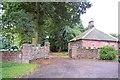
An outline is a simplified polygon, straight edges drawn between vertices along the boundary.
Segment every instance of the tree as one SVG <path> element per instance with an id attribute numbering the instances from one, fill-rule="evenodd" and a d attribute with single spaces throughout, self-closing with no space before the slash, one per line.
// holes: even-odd
<path id="1" fill-rule="evenodd" d="M 22 10 L 20 11 L 7 14 L 8 13 L 6 13 L 2 15 L 3 26 L 2 27 L 2 32 L 3 36 L 4 36 L 9 40 L 11 44 L 14 44 L 15 39 L 16 39 L 19 46 L 24 43 L 31 43 L 32 36 L 34 31 L 33 30 L 34 28 L 33 27 L 34 25 L 32 20 L 33 18 L 31 14 L 27 14 L 23 11 Z M 29 17 L 30 16 L 32 17 Z"/>
<path id="2" fill-rule="evenodd" d="M 120 39 L 120 34 L 110 33 L 110 35 L 118 39 Z"/>
<path id="3" fill-rule="evenodd" d="M 87 1 L 85 2 L 81 2 L 75 3 L 77 2 L 65 3 L 58 3 L 60 2 L 52 3 L 37 2 L 21 3 L 2 3 L 3 7 L 3 10 L 5 10 L 5 12 L 2 17 L 3 24 L 3 28 L 5 32 L 5 33 L 10 32 L 13 34 L 17 33 L 22 42 L 20 43 L 30 43 L 34 42 L 34 44 L 41 43 L 45 40 L 46 35 L 49 35 L 51 40 L 50 40 L 51 42 L 53 38 L 55 40 L 56 44 L 58 43 L 60 44 L 56 46 L 63 46 L 64 42 L 67 43 L 67 42 L 73 35 L 75 36 L 72 31 L 76 34 L 76 32 L 75 30 L 79 30 L 83 31 L 83 27 L 78 25 L 79 24 L 81 25 L 80 15 L 85 13 L 87 8 L 89 8 L 91 7 L 91 3 Z M 62 44 L 59 43 L 59 40 L 60 42 L 62 38 Z M 77 26 L 82 29 L 79 29 L 76 27 L 75 26 L 77 25 Z M 34 37 L 33 41 L 31 41 L 33 37 Z M 70 32 L 67 32 L 71 30 L 71 34 Z M 78 32 L 80 31 L 76 31 Z M 14 30 L 11 30 L 12 29 Z M 70 35 L 72 36 L 69 36 Z"/>

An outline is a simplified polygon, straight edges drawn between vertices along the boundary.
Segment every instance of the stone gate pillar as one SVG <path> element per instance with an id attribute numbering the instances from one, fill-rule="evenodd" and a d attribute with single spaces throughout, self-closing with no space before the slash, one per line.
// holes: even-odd
<path id="1" fill-rule="evenodd" d="M 70 50 L 71 48 L 70 43 L 68 43 L 68 52 L 70 55 Z"/>
<path id="2" fill-rule="evenodd" d="M 31 48 L 30 44 L 23 44 L 22 47 L 23 47 L 22 52 L 22 63 L 29 63 L 30 57 Z"/>
<path id="3" fill-rule="evenodd" d="M 50 51 L 50 43 L 49 42 L 45 42 L 45 46 L 44 44 L 45 50 L 45 55 L 49 55 L 48 54 Z"/>
<path id="4" fill-rule="evenodd" d="M 71 46 L 71 57 L 73 58 L 77 58 L 77 45 L 75 44 Z"/>

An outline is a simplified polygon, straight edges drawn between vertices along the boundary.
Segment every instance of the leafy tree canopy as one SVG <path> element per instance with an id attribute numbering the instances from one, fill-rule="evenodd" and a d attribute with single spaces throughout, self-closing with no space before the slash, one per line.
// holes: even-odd
<path id="1" fill-rule="evenodd" d="M 42 44 L 46 39 L 46 36 L 50 36 L 49 40 L 51 43 L 52 49 L 56 49 L 55 50 L 59 49 L 66 50 L 67 48 L 67 41 L 71 39 L 75 36 L 79 34 L 81 32 L 85 31 L 85 30 L 82 24 L 80 17 L 82 14 L 86 13 L 86 9 L 91 7 L 93 5 L 88 1 L 82 1 L 80 2 L 67 2 L 69 3 L 61 2 L 63 3 L 57 2 L 46 2 L 48 3 L 42 2 L 19 2 L 21 3 L 15 2 L 4 2 L 2 3 L 3 7 L 2 9 L 6 11 L 4 13 L 2 16 L 2 25 L 3 35 L 8 38 L 8 33 L 10 38 L 9 39 L 10 43 L 13 43 L 17 40 L 19 44 L 20 45 L 24 43 L 30 43 L 35 42 L 35 44 L 40 43 Z M 13 40 L 14 42 L 12 42 Z"/>

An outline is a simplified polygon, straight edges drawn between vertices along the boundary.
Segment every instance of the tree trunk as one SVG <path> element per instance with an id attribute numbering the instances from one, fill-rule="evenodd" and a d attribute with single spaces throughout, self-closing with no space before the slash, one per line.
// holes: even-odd
<path id="1" fill-rule="evenodd" d="M 39 34 L 38 36 L 39 32 L 38 34 L 39 25 L 39 21 L 40 17 L 39 10 L 40 6 L 39 8 L 39 2 L 34 3 L 36 4 L 36 8 L 35 21 L 36 26 L 35 27 L 35 31 L 34 38 L 32 40 L 32 44 L 37 45 L 38 44 L 39 36 L 38 38 Z"/>

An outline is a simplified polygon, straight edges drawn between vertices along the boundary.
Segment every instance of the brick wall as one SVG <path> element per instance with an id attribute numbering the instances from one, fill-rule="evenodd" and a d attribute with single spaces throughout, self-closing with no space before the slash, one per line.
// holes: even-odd
<path id="1" fill-rule="evenodd" d="M 87 48 L 92 47 L 93 47 L 94 44 L 94 47 L 99 48 L 104 47 L 102 46 L 109 45 L 114 46 L 117 51 L 118 49 L 118 43 L 113 41 L 101 41 L 89 40 L 82 40 L 82 46 Z"/>
<path id="2" fill-rule="evenodd" d="M 3 56 L 1 57 L 2 59 L 1 58 L 2 62 L 8 62 L 12 61 L 13 62 L 17 62 L 21 63 L 22 57 L 22 55 L 21 51 L 1 51 L 0 54 Z"/>

